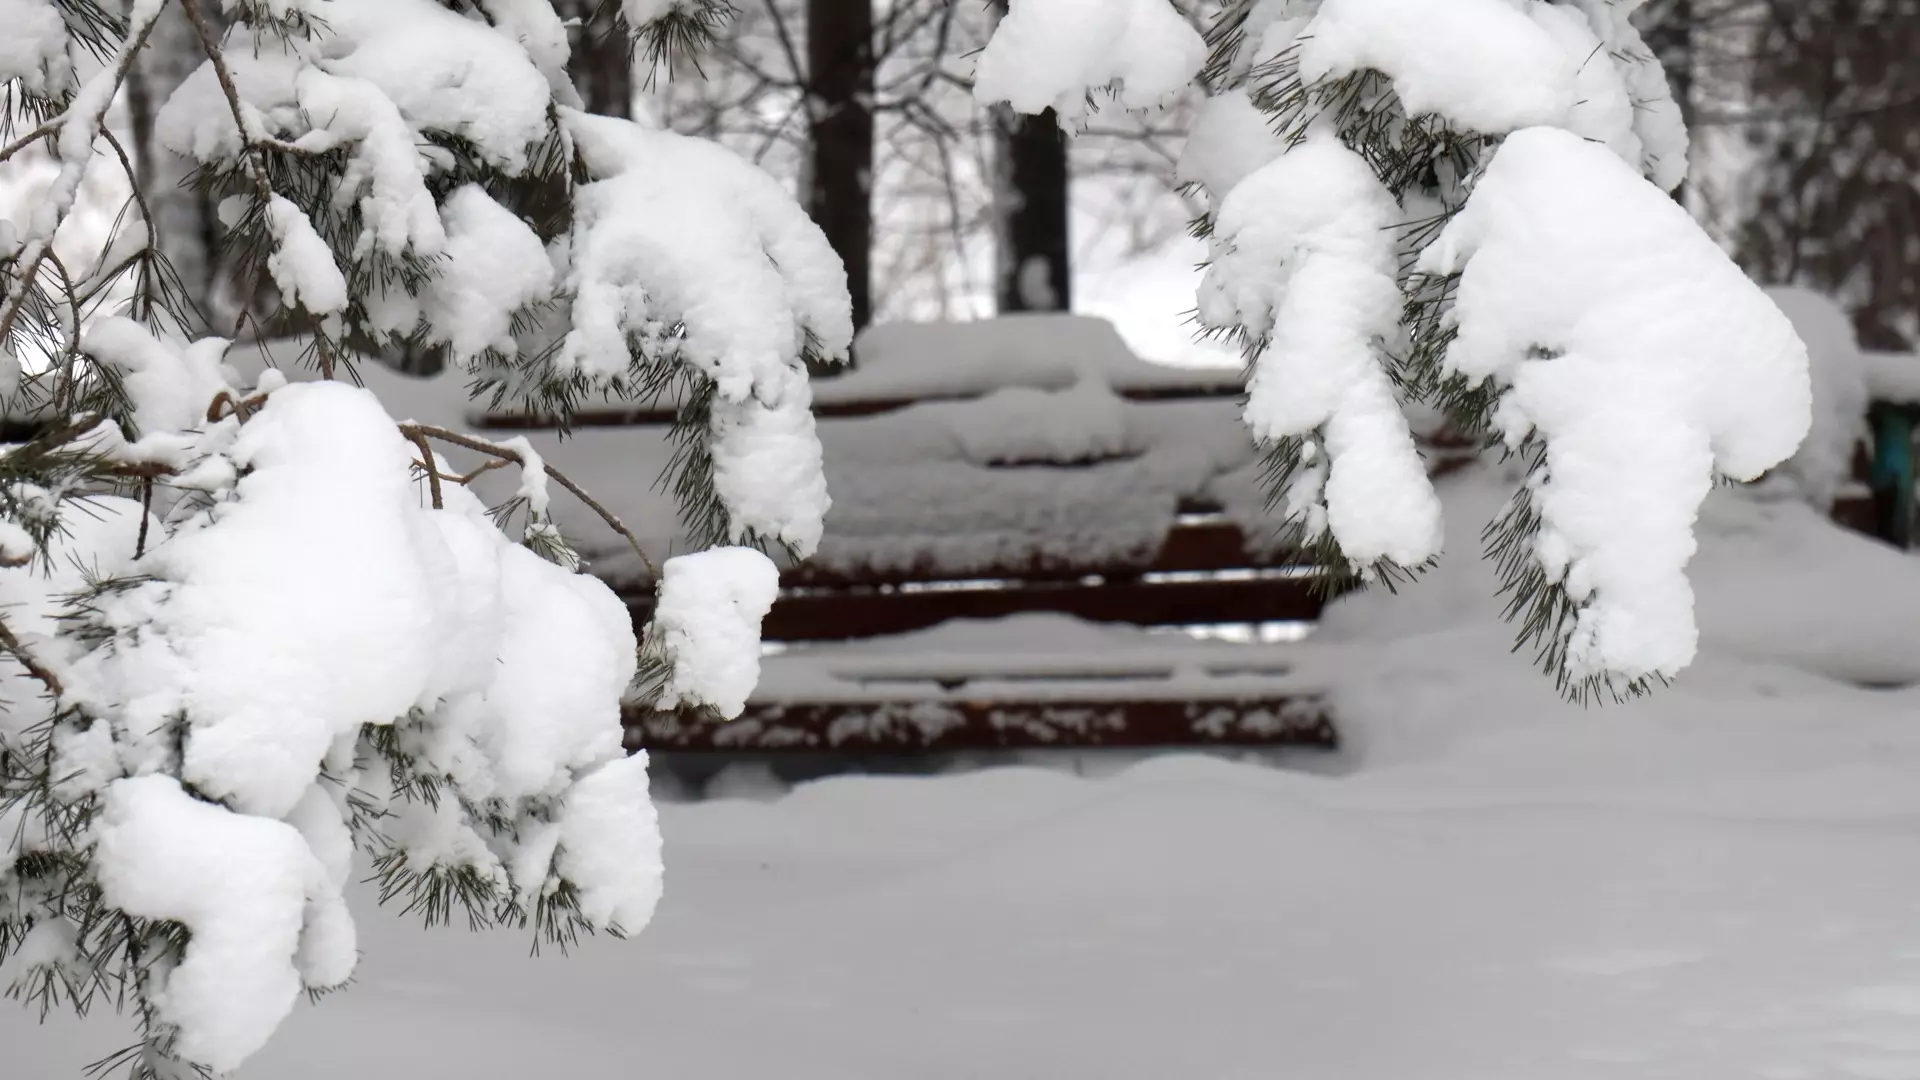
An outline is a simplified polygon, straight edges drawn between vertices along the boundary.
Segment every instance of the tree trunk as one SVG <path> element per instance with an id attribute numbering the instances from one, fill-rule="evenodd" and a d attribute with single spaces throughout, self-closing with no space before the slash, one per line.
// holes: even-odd
<path id="1" fill-rule="evenodd" d="M 1067 138 L 1051 108 L 1038 116 L 1022 116 L 1004 105 L 995 108 L 996 150 L 996 305 L 1000 313 L 1071 310 L 1071 284 L 1069 216 L 1070 175 Z M 1003 18 L 1007 12 L 1006 0 L 996 0 L 995 6 Z"/>
<path id="2" fill-rule="evenodd" d="M 1001 105 L 996 111 L 999 181 L 997 189 L 1001 205 L 996 216 L 998 260 L 995 299 L 999 312 L 1066 311 L 1071 307 L 1069 227 L 1069 172 L 1067 140 L 1051 109 L 1038 116 L 1022 116 Z"/>
<path id="3" fill-rule="evenodd" d="M 596 114 L 624 118 L 631 117 L 634 90 L 631 51 L 625 34 L 615 22 L 613 12 L 617 5 L 611 0 L 568 0 L 568 13 L 580 20 L 570 31 L 569 73 L 588 111 Z"/>
<path id="4" fill-rule="evenodd" d="M 806 186 L 806 208 L 846 267 L 855 329 L 865 326 L 871 318 L 872 177 L 875 126 L 871 103 L 874 90 L 873 23 L 871 4 L 865 0 L 808 0 L 806 29 L 810 128 L 810 157 Z"/>

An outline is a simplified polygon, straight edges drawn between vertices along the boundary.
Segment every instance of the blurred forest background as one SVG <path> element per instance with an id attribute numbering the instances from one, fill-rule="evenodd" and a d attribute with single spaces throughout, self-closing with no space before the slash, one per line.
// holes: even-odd
<path id="1" fill-rule="evenodd" d="M 971 318 L 1003 311 L 1072 309 L 1116 316 L 1148 359 L 1208 359 L 1181 321 L 1204 248 L 1187 233 L 1204 197 L 1180 181 L 1179 154 L 1204 92 L 1199 86 L 1153 117 L 1104 111 L 1072 139 L 1050 117 L 1024 118 L 976 107 L 969 90 L 970 69 L 1006 0 L 738 0 L 721 49 L 695 57 L 635 58 L 608 31 L 600 0 L 560 0 L 577 20 L 574 71 L 583 99 L 593 111 L 627 115 L 719 140 L 790 183 L 848 264 L 858 322 Z M 1637 17 L 1649 42 L 1663 57 L 1695 138 L 1692 176 L 1679 195 L 1754 277 L 1766 284 L 1798 283 L 1838 297 L 1868 349 L 1909 352 L 1920 345 L 1920 0 L 1648 0 Z M 199 60 L 199 43 L 172 8 L 130 89 L 123 119 L 176 268 L 218 326 L 238 309 L 219 267 L 217 215 L 151 137 L 155 108 Z M 1173 0 L 1199 26 L 1210 18 L 1219 0 Z"/>

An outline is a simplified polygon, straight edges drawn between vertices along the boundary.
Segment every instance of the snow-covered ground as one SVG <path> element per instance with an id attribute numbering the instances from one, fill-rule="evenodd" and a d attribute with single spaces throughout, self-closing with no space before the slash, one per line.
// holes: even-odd
<path id="1" fill-rule="evenodd" d="M 679 1078 L 1320 1077 L 1336 1080 L 1920 1077 L 1920 691 L 1859 689 L 1839 679 L 1908 684 L 1920 678 L 1920 577 L 1913 560 L 1830 527 L 1806 509 L 1722 492 L 1709 501 L 1695 573 L 1704 639 L 1701 663 L 1647 704 L 1583 711 L 1561 705 L 1494 621 L 1487 568 L 1459 559 L 1402 595 L 1342 601 L 1307 651 L 1331 678 L 1352 748 L 1330 768 L 1292 769 L 1187 756 L 1082 760 L 1083 770 L 1008 768 L 924 778 L 834 778 L 778 795 L 665 806 L 668 890 L 656 923 L 637 939 L 529 959 L 525 936 L 419 931 L 399 915 L 365 917 L 357 985 L 297 1014 L 242 1080 L 675 1076 Z M 123 1028 L 0 1010 L 8 1077 L 67 1078 L 114 1046 Z M 1495 476 L 1476 472 L 1445 486 L 1451 543 L 1462 552 L 1499 491 Z"/>

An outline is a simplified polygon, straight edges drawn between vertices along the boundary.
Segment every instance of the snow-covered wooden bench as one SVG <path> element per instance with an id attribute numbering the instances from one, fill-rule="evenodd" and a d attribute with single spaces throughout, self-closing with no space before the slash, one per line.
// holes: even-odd
<path id="1" fill-rule="evenodd" d="M 1188 744 L 1331 745 L 1337 738 L 1324 701 L 1288 646 L 1319 616 L 1329 585 L 1277 541 L 1258 476 L 1259 461 L 1239 421 L 1240 372 L 1168 368 L 1139 361 L 1104 320 L 1059 316 L 1021 316 L 973 323 L 873 328 L 859 340 L 853 373 L 816 380 L 816 405 L 833 505 L 817 557 L 785 571 L 782 594 L 762 627 L 770 647 L 760 687 L 738 721 L 634 707 L 627 718 L 632 745 L 661 749 L 861 751 Z M 662 427 L 673 419 L 665 411 L 607 410 L 577 417 L 586 437 Z M 644 574 L 610 575 L 641 620 L 651 607 L 653 583 Z M 539 418 L 493 417 L 495 428 L 538 428 Z"/>

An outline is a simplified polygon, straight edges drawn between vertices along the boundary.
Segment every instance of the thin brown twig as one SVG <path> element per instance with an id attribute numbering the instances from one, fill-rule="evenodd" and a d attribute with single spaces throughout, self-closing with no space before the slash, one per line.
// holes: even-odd
<path id="1" fill-rule="evenodd" d="M 193 24 L 231 112 L 249 169 L 264 211 L 274 196 L 265 163 L 266 150 L 248 129 L 240 96 L 216 34 L 200 9 L 198 0 L 181 0 L 183 10 Z M 240 307 L 230 337 L 237 339 L 250 317 L 249 308 L 258 285 L 258 270 L 256 266 L 254 280 L 240 299 Z M 320 367 L 322 378 L 331 382 L 335 377 L 335 359 L 325 343 L 324 335 L 315 327 L 319 350 Z M 285 145 L 273 140 L 276 146 Z"/>
<path id="2" fill-rule="evenodd" d="M 451 478 L 458 484 L 462 486 L 467 486 L 480 476 L 496 469 L 502 468 L 512 462 L 502 459 L 491 459 L 466 474 Z"/>
<path id="3" fill-rule="evenodd" d="M 63 293 L 69 307 L 70 326 L 60 362 L 60 373 L 56 386 L 54 401 L 55 407 L 64 410 L 70 398 L 75 381 L 74 369 L 81 345 L 80 330 L 83 319 L 75 283 L 64 263 L 50 245 L 44 256 L 60 275 Z"/>
<path id="4" fill-rule="evenodd" d="M 64 693 L 63 684 L 56 674 L 36 660 L 4 621 L 0 619 L 0 649 L 8 653 L 33 677 L 44 685 L 51 696 L 58 697 Z"/>
<path id="5" fill-rule="evenodd" d="M 410 439 L 431 438 L 520 465 L 525 468 L 525 457 L 511 448 L 436 426 L 409 423 L 399 425 L 400 431 Z M 620 519 L 564 474 L 543 462 L 543 471 L 602 519 L 606 524 L 627 541 L 654 579 L 660 578 L 657 567 L 642 548 L 636 536 Z"/>
<path id="6" fill-rule="evenodd" d="M 65 112 L 49 119 L 0 150 L 0 162 L 4 162 L 34 143 L 58 131 L 68 117 Z"/>
<path id="7" fill-rule="evenodd" d="M 436 510 L 444 509 L 441 479 L 425 432 L 417 428 L 409 431 L 403 426 L 402 431 L 406 433 L 421 453 L 421 466 L 428 480 L 432 507 Z"/>
<path id="8" fill-rule="evenodd" d="M 230 69 L 213 29 L 201 11 L 197 0 L 180 0 L 183 11 L 193 25 L 213 69 L 235 123 L 237 133 L 246 152 L 254 181 L 263 200 L 270 198 L 272 190 L 264 165 L 259 158 L 244 117 L 244 109 Z"/>
<path id="9" fill-rule="evenodd" d="M 153 490 L 153 478 L 144 476 L 141 480 L 141 516 L 134 559 L 137 560 L 143 557 L 148 540 Z"/>

